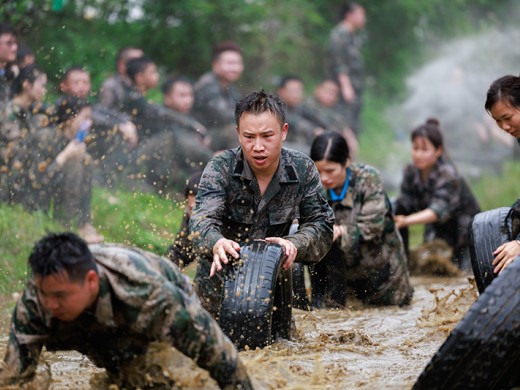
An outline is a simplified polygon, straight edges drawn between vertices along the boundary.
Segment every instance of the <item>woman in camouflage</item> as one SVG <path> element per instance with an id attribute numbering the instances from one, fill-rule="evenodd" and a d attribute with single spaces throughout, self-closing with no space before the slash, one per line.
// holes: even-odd
<path id="1" fill-rule="evenodd" d="M 410 303 L 414 291 L 410 284 L 405 252 L 401 238 L 395 227 L 391 206 L 377 170 L 365 164 L 350 162 L 349 151 L 346 141 L 341 134 L 333 131 L 327 131 L 315 138 L 311 147 L 310 156 L 317 166 L 322 183 L 327 190 L 328 200 L 335 213 L 334 240 L 331 250 L 314 268 L 311 275 L 313 303 L 315 307 L 344 305 L 347 292 L 351 292 L 365 303 L 379 305 L 405 305 Z"/>

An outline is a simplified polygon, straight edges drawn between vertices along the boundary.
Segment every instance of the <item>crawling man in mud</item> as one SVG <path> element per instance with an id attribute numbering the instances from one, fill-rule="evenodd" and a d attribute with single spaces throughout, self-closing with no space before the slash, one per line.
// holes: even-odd
<path id="1" fill-rule="evenodd" d="M 221 388 L 234 389 L 252 389 L 251 382 L 235 348 L 206 310 L 202 308 L 189 283 L 175 265 L 166 259 L 140 249 L 111 244 L 89 245 L 72 233 L 48 234 L 35 244 L 28 261 L 31 273 L 22 297 L 16 304 L 11 321 L 9 341 L 4 363 L 0 370 L 0 385 L 19 383 L 33 379 L 43 345 L 48 350 L 75 350 L 86 355 L 95 364 L 106 369 L 110 378 L 116 378 L 119 386 L 128 387 L 120 373 L 138 357 L 143 357 L 151 343 L 156 341 L 169 343 L 209 372 Z"/>

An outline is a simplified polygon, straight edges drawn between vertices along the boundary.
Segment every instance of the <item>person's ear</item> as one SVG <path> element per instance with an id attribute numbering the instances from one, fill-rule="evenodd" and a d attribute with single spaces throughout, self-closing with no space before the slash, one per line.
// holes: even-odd
<path id="1" fill-rule="evenodd" d="M 98 289 L 99 283 L 99 276 L 97 272 L 93 270 L 89 270 L 85 276 L 85 283 L 87 283 L 87 286 L 89 290 L 94 291 Z"/>
<path id="2" fill-rule="evenodd" d="M 289 127 L 288 123 L 285 123 L 282 128 L 282 141 L 286 141 L 285 140 L 287 136 Z"/>

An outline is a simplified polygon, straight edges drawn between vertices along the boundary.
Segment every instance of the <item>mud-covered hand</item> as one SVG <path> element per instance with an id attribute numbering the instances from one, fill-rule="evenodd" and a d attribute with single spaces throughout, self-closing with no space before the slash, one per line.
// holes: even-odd
<path id="1" fill-rule="evenodd" d="M 520 243 L 516 240 L 514 240 L 501 245 L 492 253 L 495 257 L 492 263 L 495 267 L 493 272 L 499 274 L 513 261 L 520 255 Z"/>
<path id="2" fill-rule="evenodd" d="M 296 258 L 297 254 L 297 249 L 295 245 L 291 241 L 284 239 L 280 237 L 267 237 L 264 241 L 271 243 L 275 243 L 281 246 L 284 250 L 285 260 L 282 266 L 283 269 L 286 270 L 290 269 Z"/>
<path id="3" fill-rule="evenodd" d="M 346 226 L 342 225 L 338 225 L 336 223 L 333 227 L 333 241 L 335 241 L 343 236 L 346 236 Z"/>
<path id="4" fill-rule="evenodd" d="M 210 272 L 210 278 L 214 275 L 216 271 L 222 271 L 222 263 L 226 264 L 229 262 L 228 255 L 229 255 L 238 260 L 240 256 L 238 252 L 240 251 L 240 245 L 235 241 L 224 238 L 220 238 L 215 244 L 213 248 L 213 261 Z"/>

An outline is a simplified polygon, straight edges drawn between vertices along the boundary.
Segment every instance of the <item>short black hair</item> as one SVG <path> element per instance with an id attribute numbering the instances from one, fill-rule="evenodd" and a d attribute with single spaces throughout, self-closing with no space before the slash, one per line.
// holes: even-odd
<path id="1" fill-rule="evenodd" d="M 278 84 L 278 88 L 280 89 L 285 87 L 287 83 L 291 81 L 295 81 L 303 83 L 303 79 L 299 76 L 297 75 L 289 74 L 281 77 L 279 82 Z"/>
<path id="2" fill-rule="evenodd" d="M 28 260 L 29 266 L 34 276 L 45 277 L 66 271 L 70 282 L 82 282 L 89 270 L 97 271 L 96 263 L 92 254 L 86 242 L 72 232 L 65 232 L 63 233 L 50 233 L 38 241 L 34 246 Z"/>
<path id="3" fill-rule="evenodd" d="M 29 65 L 29 66 L 21 68 L 18 75 L 13 80 L 11 88 L 11 92 L 13 96 L 17 95 L 21 93 L 23 89 L 23 83 L 28 80 L 32 84 L 38 77 L 45 74 L 45 73 L 35 65 Z"/>
<path id="4" fill-rule="evenodd" d="M 234 42 L 227 40 L 229 41 L 224 41 L 219 43 L 215 45 L 212 51 L 212 61 L 214 61 L 218 59 L 223 52 L 230 51 L 236 52 L 240 54 L 241 55 L 243 55 L 242 50 L 240 46 Z"/>
<path id="5" fill-rule="evenodd" d="M 80 72 L 88 74 L 90 77 L 90 72 L 84 67 L 80 65 L 73 65 L 67 68 L 66 68 L 62 75 L 60 79 L 62 82 L 67 80 L 69 76 L 72 72 Z"/>
<path id="6" fill-rule="evenodd" d="M 342 21 L 347 15 L 348 15 L 355 11 L 357 7 L 361 7 L 361 5 L 355 2 L 346 2 L 341 8 L 340 13 L 340 17 Z"/>
<path id="7" fill-rule="evenodd" d="M 193 83 L 188 77 L 184 76 L 174 76 L 167 79 L 166 79 L 162 85 L 161 89 L 163 94 L 166 95 L 170 93 L 176 83 L 180 83 L 179 82 L 188 84 L 193 86 Z"/>
<path id="8" fill-rule="evenodd" d="M 239 126 L 241 116 L 245 113 L 249 113 L 257 115 L 262 113 L 268 111 L 277 117 L 283 126 L 285 122 L 286 110 L 286 105 L 278 95 L 269 93 L 263 90 L 261 90 L 252 92 L 237 102 L 235 110 L 235 121 L 237 126 Z"/>
<path id="9" fill-rule="evenodd" d="M 344 137 L 339 132 L 329 130 L 323 132 L 315 138 L 311 146 L 310 153 L 310 158 L 315 162 L 324 160 L 338 163 L 342 165 L 345 165 L 350 156 L 350 153 L 348 145 Z"/>
<path id="10" fill-rule="evenodd" d="M 129 59 L 126 63 L 127 74 L 130 79 L 135 83 L 136 75 L 143 72 L 146 67 L 151 64 L 156 64 L 151 58 L 146 56 L 141 57 Z"/>
<path id="11" fill-rule="evenodd" d="M 6 23 L 0 23 L 0 35 L 7 34 L 17 35 L 15 28 L 10 24 Z"/>

